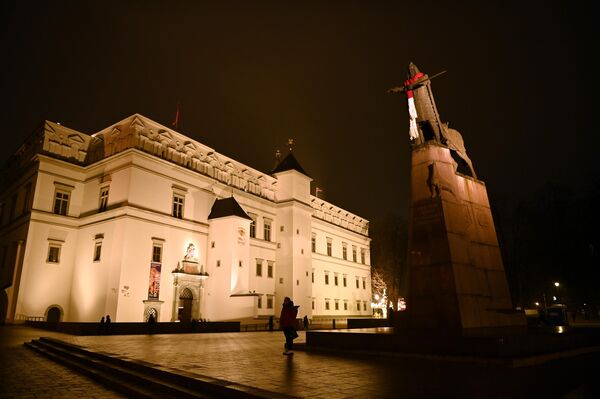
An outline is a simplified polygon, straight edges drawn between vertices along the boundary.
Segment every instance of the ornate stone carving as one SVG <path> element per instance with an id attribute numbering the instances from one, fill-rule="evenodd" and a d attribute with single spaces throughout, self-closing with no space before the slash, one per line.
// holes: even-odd
<path id="1" fill-rule="evenodd" d="M 453 195 L 456 199 L 456 195 L 453 189 L 451 184 L 440 176 L 434 163 L 428 164 L 428 175 L 427 184 L 429 188 L 431 194 L 431 198 L 440 197 L 442 192 L 446 191 Z"/>

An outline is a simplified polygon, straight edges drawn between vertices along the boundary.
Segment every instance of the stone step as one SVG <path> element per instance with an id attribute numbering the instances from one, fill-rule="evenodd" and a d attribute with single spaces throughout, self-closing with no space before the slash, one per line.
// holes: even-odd
<path id="1" fill-rule="evenodd" d="M 121 393 L 133 398 L 146 399 L 155 399 L 157 396 L 148 391 L 140 389 L 136 386 L 132 384 L 125 384 L 121 378 L 117 378 L 110 373 L 106 373 L 87 366 L 83 365 L 77 361 L 72 359 L 71 356 L 64 355 L 54 349 L 49 347 L 38 340 L 23 343 L 26 347 L 56 362 L 72 369 L 79 373 L 88 377 L 108 387 L 113 390 Z"/>
<path id="2" fill-rule="evenodd" d="M 90 351 L 80 346 L 52 338 L 44 337 L 24 344 L 28 347 L 39 352 L 100 382 L 115 390 L 122 392 L 129 396 L 137 398 L 263 398 L 290 398 L 290 396 L 264 390 L 179 370 L 171 370 L 160 366 L 138 361 L 133 361 L 116 356 L 103 353 Z"/>

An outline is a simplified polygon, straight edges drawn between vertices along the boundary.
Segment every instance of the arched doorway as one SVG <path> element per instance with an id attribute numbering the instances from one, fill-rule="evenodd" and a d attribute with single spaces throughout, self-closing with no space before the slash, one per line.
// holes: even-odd
<path id="1" fill-rule="evenodd" d="M 178 317 L 179 321 L 184 322 L 191 322 L 192 317 L 192 307 L 193 295 L 191 289 L 185 288 L 180 294 L 179 298 Z"/>
<path id="2" fill-rule="evenodd" d="M 53 306 L 48 309 L 46 317 L 46 321 L 49 322 L 59 322 L 61 317 L 61 312 L 60 308 L 56 306 Z"/>
<path id="3" fill-rule="evenodd" d="M 144 317 L 144 321 L 147 322 L 148 322 L 151 314 L 153 316 L 155 321 L 157 321 L 159 320 L 158 316 L 158 312 L 156 308 L 152 307 L 148 307 L 146 311 Z"/>

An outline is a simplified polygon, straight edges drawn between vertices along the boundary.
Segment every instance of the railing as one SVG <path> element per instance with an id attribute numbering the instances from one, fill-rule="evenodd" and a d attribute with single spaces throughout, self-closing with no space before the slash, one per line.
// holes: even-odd
<path id="1" fill-rule="evenodd" d="M 42 316 L 29 316 L 22 314 L 16 314 L 15 317 L 15 321 L 44 321 L 46 317 Z"/>
<path id="2" fill-rule="evenodd" d="M 255 331 L 268 331 L 272 330 L 275 331 L 279 330 L 279 326 L 277 322 L 273 322 L 272 328 L 269 327 L 269 323 L 267 322 L 265 323 L 255 323 L 241 324 L 240 327 L 240 331 L 246 332 Z"/>

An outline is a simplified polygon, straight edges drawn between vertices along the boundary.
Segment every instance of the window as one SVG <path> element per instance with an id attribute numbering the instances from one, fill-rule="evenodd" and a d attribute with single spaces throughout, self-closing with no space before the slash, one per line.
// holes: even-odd
<path id="1" fill-rule="evenodd" d="M 60 244 L 55 244 L 51 243 L 49 246 L 47 260 L 48 263 L 59 263 L 60 259 L 60 251 L 61 247 Z"/>
<path id="2" fill-rule="evenodd" d="M 329 283 L 329 276 L 327 272 L 325 272 L 325 284 L 328 285 Z"/>
<path id="3" fill-rule="evenodd" d="M 178 194 L 173 194 L 172 212 L 172 216 L 182 219 L 183 217 L 184 202 L 184 198 L 182 195 Z"/>
<path id="4" fill-rule="evenodd" d="M 342 256 L 344 260 L 347 260 L 347 245 L 346 243 L 342 243 Z"/>
<path id="5" fill-rule="evenodd" d="M 345 274 L 343 277 L 343 286 L 346 287 L 347 287 L 347 278 Z"/>
<path id="6" fill-rule="evenodd" d="M 363 310 L 366 311 L 367 309 L 367 303 L 365 300 L 363 303 Z"/>
<path id="7" fill-rule="evenodd" d="M 273 307 L 273 296 L 271 295 L 267 295 L 267 309 L 272 309 Z"/>
<path id="8" fill-rule="evenodd" d="M 327 256 L 332 256 L 332 240 L 331 238 L 327 238 Z"/>
<path id="9" fill-rule="evenodd" d="M 261 309 L 262 307 L 262 296 L 258 296 L 257 301 L 257 308 Z"/>
<path id="10" fill-rule="evenodd" d="M 99 201 L 99 211 L 101 212 L 106 210 L 107 208 L 109 192 L 109 188 L 110 187 L 106 186 L 100 188 Z"/>
<path id="11" fill-rule="evenodd" d="M 357 301 L 357 311 L 360 311 L 360 301 Z"/>
<path id="12" fill-rule="evenodd" d="M 221 263 L 220 260 L 217 260 L 216 266 L 219 267 L 220 267 Z"/>
<path id="13" fill-rule="evenodd" d="M 311 282 L 314 283 L 314 269 L 311 273 Z"/>
<path id="14" fill-rule="evenodd" d="M 283 284 L 283 279 L 281 276 L 279 279 L 279 283 L 282 284 Z"/>
<path id="15" fill-rule="evenodd" d="M 337 299 L 335 299 L 335 310 L 339 310 L 339 300 Z"/>
<path id="16" fill-rule="evenodd" d="M 356 246 L 352 246 L 353 260 L 353 262 L 357 262 L 357 251 Z"/>
<path id="17" fill-rule="evenodd" d="M 364 248 L 361 248 L 361 263 L 364 264 L 365 264 L 366 252 Z"/>
<path id="18" fill-rule="evenodd" d="M 284 227 L 282 224 L 280 227 L 280 232 L 284 232 Z"/>
<path id="19" fill-rule="evenodd" d="M 162 263 L 162 254 L 164 239 L 153 237 L 152 240 L 153 241 L 152 248 L 152 262 L 158 263 Z"/>
<path id="20" fill-rule="evenodd" d="M 162 263 L 162 245 L 155 244 L 153 245 L 152 254 L 152 262 Z"/>
<path id="21" fill-rule="evenodd" d="M 54 182 L 55 187 L 54 204 L 53 213 L 59 215 L 68 215 L 68 209 L 71 192 L 75 187 L 69 185 L 57 182 Z"/>
<path id="22" fill-rule="evenodd" d="M 256 238 L 256 215 L 252 214 L 248 214 L 251 218 L 252 219 L 250 223 L 250 234 L 249 232 L 250 238 Z"/>
<path id="23" fill-rule="evenodd" d="M 317 236 L 313 235 L 311 241 L 311 248 L 313 253 L 317 252 L 316 251 L 316 237 Z"/>
<path id="24" fill-rule="evenodd" d="M 256 268 L 256 276 L 262 276 L 262 261 L 261 259 L 257 259 Z"/>
<path id="25" fill-rule="evenodd" d="M 215 241 L 211 241 L 211 248 L 215 248 Z"/>
<path id="26" fill-rule="evenodd" d="M 94 249 L 94 253 L 93 260 L 95 262 L 97 262 L 101 260 L 101 253 L 102 245 L 102 241 L 96 241 Z"/>
<path id="27" fill-rule="evenodd" d="M 239 260 L 238 262 L 238 266 L 241 267 L 243 266 L 243 264 L 242 260 Z"/>
<path id="28" fill-rule="evenodd" d="M 263 232 L 265 241 L 271 241 L 271 221 L 266 219 L 265 218 L 264 225 L 264 230 Z"/>
<path id="29" fill-rule="evenodd" d="M 325 301 L 325 309 L 327 310 L 331 309 L 330 308 L 329 300 L 327 298 Z"/>
<path id="30" fill-rule="evenodd" d="M 273 263 L 272 261 L 268 261 L 267 272 L 267 277 L 269 278 L 273 278 Z"/>
<path id="31" fill-rule="evenodd" d="M 69 201 L 69 193 L 60 191 L 56 191 L 55 196 L 54 209 L 53 213 L 55 214 L 62 215 L 66 215 Z"/>
<path id="32" fill-rule="evenodd" d="M 359 277 L 356 277 L 356 288 L 358 289 L 360 288 L 359 283 Z"/>
<path id="33" fill-rule="evenodd" d="M 311 304 L 312 310 L 315 310 L 315 298 L 312 298 Z"/>
<path id="34" fill-rule="evenodd" d="M 338 276 L 336 273 L 334 276 L 334 285 L 337 286 L 338 286 Z"/>
<path id="35" fill-rule="evenodd" d="M 347 301 L 344 301 L 344 310 L 348 310 L 348 305 Z"/>
<path id="36" fill-rule="evenodd" d="M 366 289 L 366 278 L 363 277 L 362 279 L 362 283 L 363 289 Z"/>

